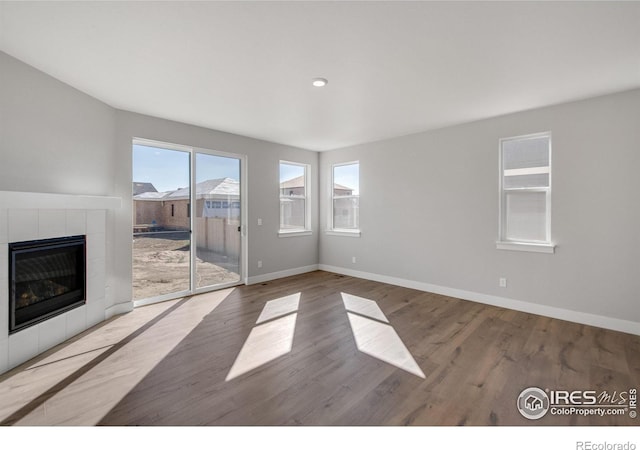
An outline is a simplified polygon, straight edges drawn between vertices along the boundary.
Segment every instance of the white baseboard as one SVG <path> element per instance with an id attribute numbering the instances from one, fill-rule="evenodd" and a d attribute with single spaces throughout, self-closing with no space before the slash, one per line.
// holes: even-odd
<path id="1" fill-rule="evenodd" d="M 319 264 L 317 269 L 321 270 L 385 283 L 462 299 L 504 308 L 553 318 L 613 330 L 632 334 L 640 336 L 640 323 L 626 320 L 597 315 L 527 302 L 501 297 L 446 287 L 410 280 L 365 272 L 329 265 Z"/>
<path id="2" fill-rule="evenodd" d="M 300 274 L 314 271 L 318 270 L 318 264 L 312 265 L 291 269 L 259 275 L 247 278 L 246 285 L 261 283 L 277 279 Z"/>
<path id="3" fill-rule="evenodd" d="M 125 302 L 127 303 L 122 303 L 114 305 L 110 307 L 105 310 L 105 320 L 110 318 L 116 315 L 122 314 L 130 312 L 134 309 L 133 302 Z"/>

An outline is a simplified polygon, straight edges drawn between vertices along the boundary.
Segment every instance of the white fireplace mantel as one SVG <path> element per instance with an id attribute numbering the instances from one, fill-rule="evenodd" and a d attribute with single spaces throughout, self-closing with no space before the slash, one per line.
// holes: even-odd
<path id="1" fill-rule="evenodd" d="M 108 210 L 121 208 L 121 198 L 117 197 L 61 194 L 8 191 L 0 191 L 0 207 L 10 209 L 79 209 L 88 210 L 97 209 Z"/>

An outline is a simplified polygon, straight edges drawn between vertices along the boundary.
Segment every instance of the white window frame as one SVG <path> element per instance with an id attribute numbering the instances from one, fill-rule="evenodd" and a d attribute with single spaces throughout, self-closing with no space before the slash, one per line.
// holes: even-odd
<path id="1" fill-rule="evenodd" d="M 531 134 L 499 139 L 499 239 L 496 243 L 497 249 L 504 250 L 511 250 L 544 253 L 554 253 L 555 249 L 555 245 L 551 239 L 551 203 L 552 181 L 552 138 L 551 131 Z M 540 138 L 545 136 L 549 141 L 549 187 L 513 188 L 508 189 L 504 188 L 503 149 L 504 143 L 514 141 Z M 506 238 L 507 232 L 506 201 L 507 193 L 534 193 L 537 192 L 546 192 L 546 223 L 545 240 L 515 240 Z"/>
<path id="2" fill-rule="evenodd" d="M 305 236 L 312 235 L 311 222 L 311 204 L 310 200 L 311 196 L 310 179 L 310 172 L 311 166 L 308 164 L 284 160 L 280 160 L 278 166 L 279 180 L 280 178 L 280 167 L 282 164 L 302 167 L 304 170 L 305 196 L 294 196 L 293 198 L 304 199 L 305 201 L 305 208 L 304 229 L 281 229 L 281 202 L 283 198 L 292 198 L 291 196 L 286 195 L 282 195 L 279 181 L 278 186 L 278 195 L 279 200 L 278 204 L 279 212 L 279 226 L 278 237 L 286 237 Z"/>
<path id="3" fill-rule="evenodd" d="M 358 223 L 359 227 L 358 229 L 350 229 L 334 228 L 334 218 L 335 214 L 334 209 L 334 200 L 336 199 L 334 190 L 335 182 L 335 168 L 337 167 L 358 164 L 360 167 L 360 161 L 358 160 L 345 162 L 337 163 L 331 165 L 331 173 L 329 189 L 330 213 L 328 219 L 328 225 L 326 233 L 328 235 L 340 236 L 357 237 L 361 237 L 360 223 Z M 336 198 L 360 198 L 360 194 L 347 196 L 341 196 Z M 360 192 L 360 176 L 358 182 L 358 192 Z"/>

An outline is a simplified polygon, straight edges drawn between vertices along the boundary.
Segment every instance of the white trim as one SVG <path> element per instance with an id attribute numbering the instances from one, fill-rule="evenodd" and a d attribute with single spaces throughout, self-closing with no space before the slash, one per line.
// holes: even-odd
<path id="1" fill-rule="evenodd" d="M 499 307 L 587 325 L 633 334 L 640 335 L 640 322 L 636 322 L 549 306 L 527 302 L 469 291 L 440 286 L 421 282 L 359 271 L 323 264 L 319 264 L 317 269 L 326 271 L 414 289 Z"/>
<path id="2" fill-rule="evenodd" d="M 512 176 L 533 175 L 542 174 L 550 174 L 550 166 L 544 166 L 542 167 L 535 167 L 515 169 L 504 169 L 503 174 L 505 177 Z"/>
<path id="3" fill-rule="evenodd" d="M 46 193 L 25 192 L 11 191 L 0 191 L 0 202 L 2 208 L 11 209 L 69 209 L 104 210 L 116 209 L 120 208 L 122 203 L 121 198 L 117 197 L 100 196 L 78 195 Z"/>
<path id="4" fill-rule="evenodd" d="M 319 265 L 315 264 L 292 269 L 291 269 L 254 276 L 248 277 L 246 285 L 256 284 L 269 281 L 310 272 L 317 271 Z"/>
<path id="5" fill-rule="evenodd" d="M 197 154 L 199 153 L 194 149 L 189 150 L 189 198 L 187 206 L 188 210 L 189 229 L 190 264 L 189 271 L 189 284 L 191 292 L 195 292 L 197 275 L 197 234 L 196 226 L 197 206 L 196 164 Z M 228 208 L 227 212 L 231 212 L 231 208 Z"/>
<path id="6" fill-rule="evenodd" d="M 313 234 L 311 230 L 295 230 L 289 231 L 281 230 L 278 232 L 278 236 L 282 238 L 283 237 L 288 237 L 305 236 L 309 236 Z"/>
<path id="7" fill-rule="evenodd" d="M 249 195 L 248 186 L 248 167 L 249 161 L 247 155 L 241 155 L 240 177 L 241 224 L 241 279 L 244 284 L 247 284 L 249 274 L 248 265 L 249 258 L 248 255 L 248 219 L 249 215 L 248 202 Z"/>
<path id="8" fill-rule="evenodd" d="M 496 248 L 500 250 L 505 250 L 520 251 L 553 254 L 555 250 L 555 244 L 540 243 L 540 244 L 535 243 L 517 242 L 508 242 L 500 241 L 496 243 Z"/>
<path id="9" fill-rule="evenodd" d="M 333 162 L 332 167 L 346 166 L 349 165 L 360 164 L 360 163 L 359 159 L 358 159 L 350 161 L 334 163 Z"/>
<path id="10" fill-rule="evenodd" d="M 530 192 L 537 193 L 548 193 L 550 189 L 551 188 L 545 187 L 532 187 L 534 188 L 528 187 L 530 188 L 504 188 L 503 191 L 507 193 L 532 193 Z"/>
<path id="11" fill-rule="evenodd" d="M 241 277 L 240 277 L 238 281 L 231 281 L 231 282 L 196 288 L 193 295 L 198 295 L 206 293 L 232 288 L 243 285 L 245 284 Z"/>
<path id="12" fill-rule="evenodd" d="M 132 145 L 137 145 L 162 149 L 189 152 L 195 147 L 179 144 L 166 142 L 162 141 L 134 137 L 132 140 Z"/>
<path id="13" fill-rule="evenodd" d="M 358 198 L 361 196 L 357 195 L 353 195 L 354 194 L 350 195 L 337 195 L 333 196 L 333 200 L 342 199 L 354 198 Z"/>
<path id="14" fill-rule="evenodd" d="M 113 305 L 105 310 L 105 320 L 117 315 L 131 312 L 134 308 L 133 302 L 127 302 L 125 303 L 121 303 Z"/>
<path id="15" fill-rule="evenodd" d="M 514 140 L 520 140 L 535 139 L 543 137 L 551 136 L 551 131 L 543 131 L 545 132 L 540 132 L 523 135 L 513 136 L 499 139 L 502 142 Z"/>
<path id="16" fill-rule="evenodd" d="M 336 236 L 353 237 L 357 238 L 361 237 L 361 233 L 360 230 L 341 230 L 333 229 L 331 230 L 326 230 L 326 235 L 332 236 Z"/>
<path id="17" fill-rule="evenodd" d="M 150 297 L 138 300 L 133 300 L 133 305 L 135 308 L 139 307 L 176 299 L 183 298 L 188 296 L 195 295 L 195 293 L 189 290 L 181 291 L 159 295 L 159 296 Z"/>

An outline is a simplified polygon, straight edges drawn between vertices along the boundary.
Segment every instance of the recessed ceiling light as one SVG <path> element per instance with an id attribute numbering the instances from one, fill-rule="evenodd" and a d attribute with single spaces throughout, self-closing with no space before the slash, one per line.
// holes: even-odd
<path id="1" fill-rule="evenodd" d="M 313 86 L 316 87 L 323 87 L 327 85 L 328 84 L 328 80 L 324 78 L 314 78 L 312 81 Z"/>

